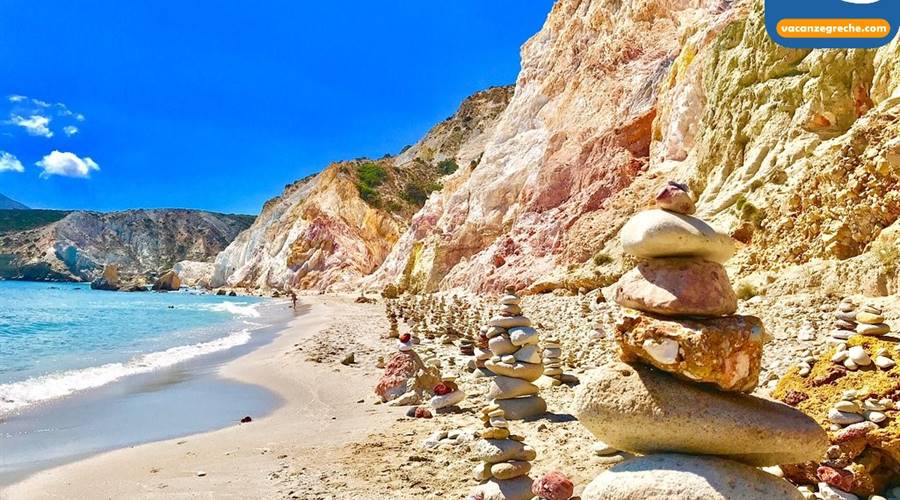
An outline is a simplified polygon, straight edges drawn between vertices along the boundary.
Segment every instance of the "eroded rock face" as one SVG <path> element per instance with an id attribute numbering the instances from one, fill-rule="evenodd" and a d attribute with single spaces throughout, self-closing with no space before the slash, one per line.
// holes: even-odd
<path id="1" fill-rule="evenodd" d="M 156 210 L 134 210 L 106 213 L 76 211 L 69 214 L 60 220 L 35 229 L 4 234 L 0 243 L 0 278 L 16 279 L 86 281 L 99 277 L 105 264 L 116 265 L 121 276 L 142 275 L 172 268 L 175 263 L 183 260 L 208 261 L 227 246 L 239 233 L 251 224 L 253 217 L 221 214 L 192 210 L 160 209 Z"/>
<path id="2" fill-rule="evenodd" d="M 485 142 L 511 95 L 511 88 L 497 87 L 477 93 L 466 100 L 454 116 L 436 126 L 418 143 L 398 156 L 377 160 L 377 165 L 386 172 L 385 189 L 392 197 L 364 199 L 354 172 L 366 161 L 361 160 L 335 163 L 316 175 L 289 185 L 281 195 L 267 202 L 253 226 L 243 233 L 216 258 L 211 286 L 237 286 L 259 289 L 284 289 L 291 288 L 344 290 L 350 288 L 381 265 L 409 223 L 409 218 L 418 207 L 408 202 L 394 208 L 392 202 L 409 198 L 409 184 L 422 175 L 447 187 L 453 185 L 455 179 L 468 175 L 472 161 L 480 155 Z M 452 160 L 457 170 L 443 178 L 439 168 L 443 160 Z M 441 172 L 449 172 L 454 166 L 450 166 Z"/>
<path id="3" fill-rule="evenodd" d="M 765 32 L 762 0 L 744 2 L 578 1 L 557 1 L 543 29 L 522 48 L 522 69 L 514 96 L 477 167 L 462 183 L 450 185 L 418 213 L 376 275 L 380 282 L 402 282 L 417 291 L 463 286 L 476 290 L 495 290 L 507 283 L 521 283 L 536 292 L 557 288 L 598 287 L 613 283 L 624 271 L 615 237 L 622 225 L 672 178 L 685 182 L 696 196 L 697 213 L 740 242 L 732 277 L 737 281 L 755 270 L 779 270 L 791 265 L 815 267 L 806 287 L 826 282 L 849 293 L 864 288 L 883 295 L 896 292 L 899 280 L 875 259 L 843 260 L 871 252 L 880 233 L 900 217 L 900 147 L 899 98 L 900 41 L 877 50 L 800 50 L 777 47 Z"/>

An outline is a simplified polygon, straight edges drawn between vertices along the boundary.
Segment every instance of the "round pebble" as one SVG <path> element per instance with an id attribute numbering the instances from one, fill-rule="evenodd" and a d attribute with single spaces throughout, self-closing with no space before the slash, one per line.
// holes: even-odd
<path id="1" fill-rule="evenodd" d="M 848 355 L 849 359 L 853 361 L 856 365 L 861 366 L 868 366 L 872 361 L 862 346 L 852 346 L 848 351 Z"/>
<path id="2" fill-rule="evenodd" d="M 855 402 L 849 401 L 841 401 L 834 405 L 835 410 L 836 409 L 843 412 L 857 413 L 861 411 L 861 408 Z"/>

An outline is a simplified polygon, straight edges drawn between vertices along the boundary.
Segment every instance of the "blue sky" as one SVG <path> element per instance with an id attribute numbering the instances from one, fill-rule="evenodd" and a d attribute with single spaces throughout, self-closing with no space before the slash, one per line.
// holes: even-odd
<path id="1" fill-rule="evenodd" d="M 34 207 L 105 210 L 150 207 L 183 207 L 256 214 L 264 201 L 280 193 L 285 184 L 316 171 L 335 160 L 392 153 L 419 138 L 432 125 L 450 115 L 464 97 L 482 88 L 515 82 L 521 44 L 540 29 L 552 5 L 552 0 L 356 1 L 134 1 L 4 0 L 0 6 L 0 57 L 4 70 L 0 91 L 0 193 Z"/>

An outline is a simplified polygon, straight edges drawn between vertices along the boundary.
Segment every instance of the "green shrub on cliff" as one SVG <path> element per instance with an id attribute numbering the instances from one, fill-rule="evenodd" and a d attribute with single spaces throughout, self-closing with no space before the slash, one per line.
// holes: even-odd
<path id="1" fill-rule="evenodd" d="M 357 168 L 357 180 L 356 184 L 360 197 L 369 204 L 377 205 L 379 201 L 379 195 L 376 188 L 385 182 L 387 178 L 387 171 L 381 166 L 372 162 L 361 163 Z"/>
<path id="2" fill-rule="evenodd" d="M 438 170 L 442 176 L 449 175 L 455 172 L 459 167 L 455 160 L 451 158 L 442 160 L 438 164 Z"/>

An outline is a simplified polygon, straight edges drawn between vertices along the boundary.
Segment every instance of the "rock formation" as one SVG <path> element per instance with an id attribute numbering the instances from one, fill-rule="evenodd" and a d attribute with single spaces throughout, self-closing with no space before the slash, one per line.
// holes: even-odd
<path id="1" fill-rule="evenodd" d="M 403 283 L 414 291 L 457 288 L 498 291 L 510 282 L 537 292 L 559 288 L 600 287 L 615 282 L 627 267 L 616 234 L 629 216 L 642 209 L 644 198 L 664 186 L 667 177 L 683 178 L 698 197 L 693 209 L 742 243 L 729 269 L 736 280 L 756 280 L 772 292 L 825 286 L 839 293 L 891 294 L 900 289 L 896 251 L 900 205 L 900 149 L 898 41 L 876 50 L 807 50 L 782 48 L 771 41 L 764 27 L 763 0 L 681 2 L 592 0 L 557 1 L 542 30 L 524 45 L 517 89 L 474 171 L 459 185 L 448 185 L 415 216 L 375 275 L 380 282 Z"/>
<path id="2" fill-rule="evenodd" d="M 825 432 L 806 415 L 785 405 L 744 394 L 757 387 L 765 328 L 757 317 L 733 315 L 735 298 L 722 265 L 734 252 L 731 240 L 692 215 L 693 201 L 683 184 L 669 183 L 656 198 L 657 208 L 637 215 L 621 229 L 623 245 L 633 257 L 649 259 L 637 265 L 638 274 L 628 273 L 617 286 L 616 302 L 627 309 L 615 332 L 624 363 L 595 370 L 576 392 L 576 413 L 581 423 L 603 442 L 618 449 L 648 455 L 624 463 L 597 477 L 581 496 L 586 500 L 608 498 L 721 498 L 778 499 L 801 498 L 799 492 L 780 479 L 763 474 L 752 467 L 804 462 L 823 453 L 826 447 Z M 657 454 L 671 451 L 688 455 Z"/>
<path id="3" fill-rule="evenodd" d="M 153 284 L 152 289 L 156 291 L 175 291 L 180 289 L 181 285 L 181 280 L 178 274 L 173 270 L 169 270 L 161 275 Z"/>
<path id="4" fill-rule="evenodd" d="M 793 369 L 780 381 L 773 394 L 777 398 L 809 414 L 827 429 L 830 445 L 826 451 L 815 457 L 801 463 L 782 466 L 785 476 L 793 482 L 822 490 L 822 483 L 837 496 L 850 494 L 865 497 L 883 493 L 900 475 L 900 409 L 897 402 L 897 392 L 900 387 L 900 370 L 893 361 L 900 358 L 900 349 L 897 342 L 891 338 L 856 335 L 825 353 L 813 365 L 808 376 L 801 376 L 797 368 Z M 849 368 L 845 364 L 848 359 L 856 359 Z"/>
<path id="5" fill-rule="evenodd" d="M 375 160 L 364 159 L 334 163 L 321 172 L 287 186 L 281 195 L 267 202 L 253 226 L 242 234 L 217 257 L 212 286 L 237 286 L 260 289 L 278 288 L 349 289 L 381 264 L 409 223 L 410 219 L 434 190 L 452 186 L 468 174 L 511 96 L 512 87 L 496 87 L 477 93 L 465 100 L 455 114 L 429 131 L 423 139 L 400 154 Z"/>
<path id="6" fill-rule="evenodd" d="M 532 498 L 531 489 L 533 480 L 528 475 L 531 469 L 531 463 L 536 457 L 535 450 L 524 444 L 522 437 L 510 433 L 509 426 L 504 410 L 498 404 L 491 404 L 480 411 L 479 415 L 484 425 L 483 438 L 475 444 L 474 450 L 480 463 L 476 465 L 473 473 L 474 479 L 484 482 L 473 489 L 469 498 L 515 500 L 526 500 Z"/>
<path id="7" fill-rule="evenodd" d="M 485 335 L 488 339 L 488 346 L 493 356 L 484 363 L 485 367 L 495 375 L 491 382 L 487 398 L 504 411 L 506 419 L 517 420 L 533 417 L 542 414 L 546 411 L 546 403 L 538 394 L 540 388 L 533 383 L 543 375 L 544 371 L 539 343 L 539 334 L 531 325 L 531 321 L 521 313 L 520 300 L 513 287 L 507 287 L 505 295 L 500 298 L 497 315 L 488 321 Z"/>
<path id="8" fill-rule="evenodd" d="M 0 239 L 0 278 L 37 280 L 88 281 L 98 277 L 107 263 L 116 265 L 123 277 L 153 274 L 172 267 L 181 260 L 208 261 L 227 246 L 239 233 L 250 225 L 253 217 L 221 214 L 192 210 L 165 210 L 159 209 L 104 213 L 75 211 L 58 220 L 32 229 L 4 233 Z"/>

